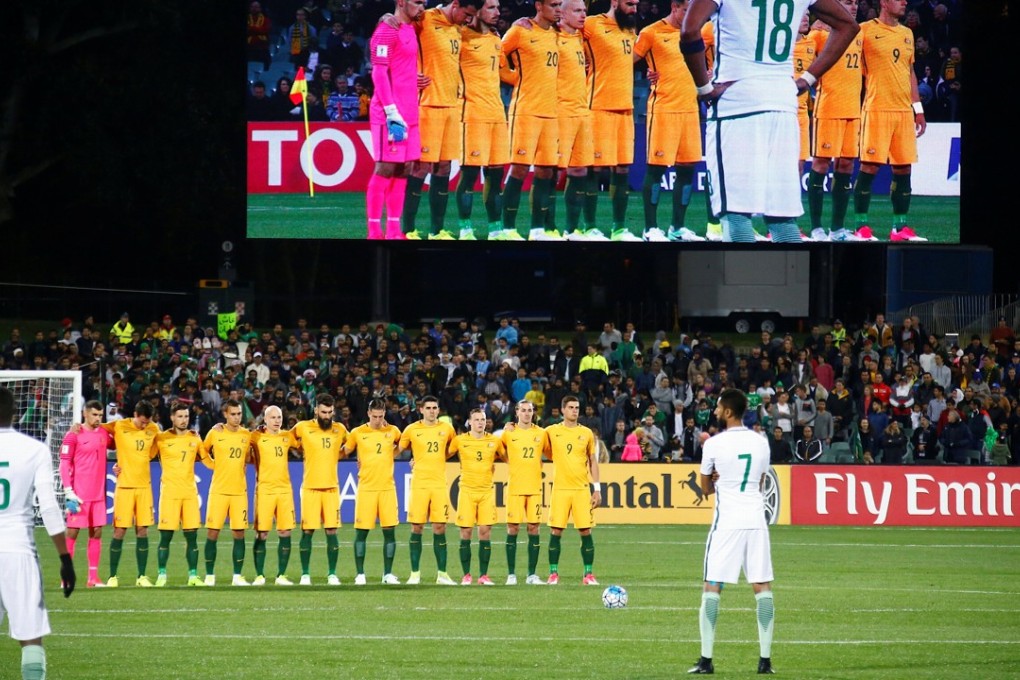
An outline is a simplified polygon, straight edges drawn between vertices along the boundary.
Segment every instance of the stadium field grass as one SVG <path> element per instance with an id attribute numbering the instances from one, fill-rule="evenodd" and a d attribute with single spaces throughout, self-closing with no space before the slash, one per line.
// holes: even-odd
<path id="1" fill-rule="evenodd" d="M 317 193 L 313 199 L 306 194 L 252 194 L 248 196 L 247 215 L 247 235 L 251 238 L 269 238 L 364 239 L 366 234 L 364 195 L 358 192 Z M 934 243 L 960 243 L 960 197 L 915 196 L 911 198 L 910 223 L 918 233 Z M 887 196 L 876 196 L 872 202 L 869 216 L 875 236 L 887 242 L 892 223 L 892 209 Z M 686 226 L 704 236 L 706 220 L 705 202 L 702 193 L 696 193 L 686 216 Z M 639 233 L 644 223 L 640 192 L 632 192 L 628 205 L 628 226 Z M 608 235 L 611 223 L 611 204 L 607 195 L 602 195 L 598 203 L 598 221 Z M 670 192 L 662 192 L 658 212 L 659 226 L 665 230 L 669 225 L 672 198 Z M 520 233 L 525 234 L 530 224 L 530 202 L 523 196 L 517 223 Z M 452 191 L 446 217 L 446 228 L 456 233 L 458 223 L 456 206 Z M 475 193 L 474 224 L 476 230 L 483 229 L 485 216 L 480 194 Z M 419 229 L 429 227 L 429 211 L 427 196 L 423 196 L 416 222 Z M 562 229 L 565 222 L 564 205 L 561 191 L 557 201 L 557 224 Z M 827 197 L 823 214 L 823 224 L 828 225 L 831 200 Z M 810 232 L 809 220 L 806 214 L 798 220 L 802 231 Z M 762 221 L 758 218 L 754 224 L 762 233 L 766 233 Z M 852 203 L 846 224 L 853 228 Z"/>
<path id="2" fill-rule="evenodd" d="M 46 639 L 50 678 L 627 678 L 678 678 L 700 654 L 698 621 L 705 526 L 603 526 L 596 529 L 596 571 L 603 585 L 624 585 L 631 599 L 626 610 L 605 610 L 601 603 L 601 587 L 582 587 L 579 542 L 573 529 L 564 534 L 560 587 L 505 586 L 504 529 L 494 528 L 491 572 L 496 588 L 431 586 L 436 572 L 430 537 L 426 531 L 422 586 L 379 586 L 382 556 L 380 531 L 371 533 L 366 564 L 371 586 L 353 587 L 352 529 L 341 528 L 340 587 L 186 588 L 182 536 L 175 535 L 167 589 L 133 588 L 135 561 L 132 535 L 124 543 L 120 588 L 85 590 L 85 540 L 76 559 L 81 589 L 65 600 L 57 589 L 58 564 L 45 533 L 38 531 L 53 635 Z M 1020 538 L 1015 529 L 778 527 L 772 527 L 776 612 L 773 663 L 778 673 L 792 679 L 1017 678 L 1020 649 Z M 724 589 L 714 657 L 718 676 L 749 677 L 756 669 L 758 647 L 752 591 L 743 583 Z M 20 654 L 14 641 L 0 642 L 0 678 L 16 677 Z M 318 531 L 311 564 L 315 584 L 325 583 L 324 535 Z M 399 526 L 395 572 L 404 580 L 408 572 L 407 526 Z M 230 539 L 220 540 L 217 579 L 230 584 Z M 450 574 L 460 579 L 456 533 L 450 526 Z M 275 573 L 277 539 L 270 537 L 266 572 Z M 546 575 L 547 531 L 543 526 L 539 574 Z M 296 539 L 288 573 L 296 581 L 300 570 Z M 150 542 L 149 576 L 155 577 L 156 539 Z M 523 538 L 517 556 L 519 578 L 527 558 Z M 253 576 L 250 532 L 244 575 Z M 101 573 L 106 574 L 107 527 Z"/>

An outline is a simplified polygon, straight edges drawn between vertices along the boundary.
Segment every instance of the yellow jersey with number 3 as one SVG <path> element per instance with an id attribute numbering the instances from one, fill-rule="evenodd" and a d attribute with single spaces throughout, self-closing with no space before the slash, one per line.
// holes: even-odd
<path id="1" fill-rule="evenodd" d="M 493 482 L 493 469 L 496 457 L 503 454 L 504 450 L 502 442 L 493 434 L 485 433 L 479 438 L 475 438 L 469 433 L 465 433 L 456 437 L 451 444 L 450 451 L 459 455 L 461 470 L 460 489 L 486 490 L 492 488 Z"/>

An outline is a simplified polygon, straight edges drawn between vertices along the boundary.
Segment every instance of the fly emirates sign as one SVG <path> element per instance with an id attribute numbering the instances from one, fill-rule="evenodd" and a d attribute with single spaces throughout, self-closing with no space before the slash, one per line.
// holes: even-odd
<path id="1" fill-rule="evenodd" d="M 796 465 L 791 467 L 791 520 L 793 524 L 836 525 L 968 526 L 1020 526 L 1020 469 L 1006 467 L 832 466 Z"/>

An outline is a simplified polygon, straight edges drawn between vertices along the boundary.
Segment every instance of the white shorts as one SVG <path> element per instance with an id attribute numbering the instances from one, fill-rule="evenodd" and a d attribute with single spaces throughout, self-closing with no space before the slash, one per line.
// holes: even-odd
<path id="1" fill-rule="evenodd" d="M 796 113 L 768 111 L 727 119 L 715 120 L 710 117 L 706 124 L 705 154 L 712 209 L 716 214 L 733 213 L 760 214 L 771 217 L 798 217 L 803 214 L 800 177 L 800 132 Z"/>
<path id="2" fill-rule="evenodd" d="M 706 548 L 704 564 L 704 581 L 738 584 L 741 568 L 748 583 L 767 583 L 773 580 L 769 535 L 768 528 L 760 529 L 726 530 L 714 530 L 710 532 Z"/>
<path id="3" fill-rule="evenodd" d="M 0 573 L 3 577 L 0 581 L 0 624 L 4 619 L 6 613 L 9 617 L 9 629 L 10 637 L 18 641 L 33 640 L 48 635 L 51 631 L 46 610 L 43 601 L 42 578 L 37 556 L 17 553 L 0 553 Z"/>

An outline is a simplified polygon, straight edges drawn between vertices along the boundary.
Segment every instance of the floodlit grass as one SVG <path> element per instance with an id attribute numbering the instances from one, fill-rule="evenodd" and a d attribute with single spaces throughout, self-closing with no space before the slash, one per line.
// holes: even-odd
<path id="1" fill-rule="evenodd" d="M 248 196 L 247 216 L 248 236 L 254 238 L 294 238 L 365 239 L 366 231 L 364 195 L 358 192 L 317 193 L 313 199 L 306 194 L 252 194 Z M 911 198 L 910 223 L 919 234 L 936 243 L 960 243 L 960 197 L 915 196 Z M 876 196 L 871 203 L 869 214 L 874 234 L 886 242 L 892 225 L 892 208 L 887 196 Z M 686 217 L 686 225 L 701 235 L 705 233 L 706 215 L 704 194 L 695 193 Z M 628 225 L 639 234 L 644 223 L 640 192 L 631 192 L 628 208 Z M 611 202 L 604 191 L 598 202 L 598 222 L 608 235 L 611 224 Z M 665 230 L 669 225 L 672 197 L 671 192 L 662 192 L 658 212 L 659 226 Z M 516 224 L 523 236 L 530 226 L 530 203 L 524 195 Z M 485 210 L 477 193 L 473 214 L 475 230 L 480 233 L 485 223 Z M 446 228 L 457 233 L 457 210 L 452 191 L 446 215 Z M 416 224 L 419 229 L 429 229 L 428 196 L 424 196 L 418 212 Z M 562 230 L 565 223 L 565 209 L 561 191 L 557 203 L 557 223 Z M 828 226 L 831 201 L 827 196 L 823 213 L 823 223 Z M 798 219 L 802 231 L 811 232 L 807 214 Z M 754 223 L 759 232 L 766 233 L 762 220 L 758 219 Z M 845 225 L 853 227 L 852 204 Z"/>
<path id="2" fill-rule="evenodd" d="M 53 633 L 46 641 L 51 678 L 676 678 L 699 656 L 698 610 L 705 526 L 604 526 L 596 529 L 596 572 L 604 586 L 615 582 L 629 589 L 630 606 L 622 610 L 603 609 L 600 588 L 582 587 L 577 532 L 564 533 L 560 587 L 502 586 L 506 573 L 502 527 L 494 529 L 491 570 L 496 587 L 378 586 L 382 565 L 381 532 L 371 533 L 366 564 L 371 586 L 353 587 L 352 529 L 341 529 L 340 588 L 325 587 L 325 541 L 318 531 L 311 564 L 316 586 L 186 589 L 182 536 L 175 536 L 170 564 L 171 588 L 143 590 L 126 584 L 116 590 L 85 590 L 85 540 L 76 558 L 82 589 L 66 600 L 59 595 L 57 560 L 46 536 L 38 532 Z M 800 678 L 1016 678 L 1020 665 L 1020 536 L 1015 530 L 789 527 L 772 528 L 776 607 L 774 666 L 782 676 Z M 744 583 L 724 589 L 714 656 L 717 675 L 745 678 L 755 672 L 758 650 L 752 591 Z M 11 640 L 0 643 L 0 678 L 18 677 L 19 651 Z M 136 563 L 130 533 L 121 560 L 121 583 L 133 584 Z M 230 539 L 220 540 L 217 574 L 220 584 L 230 584 Z M 408 572 L 407 526 L 400 526 L 395 570 L 404 580 Z M 424 582 L 434 581 L 435 564 L 427 531 L 422 560 Z M 459 580 L 456 531 L 451 525 L 449 572 Z M 527 542 L 522 537 L 517 551 L 518 574 L 523 582 Z M 547 531 L 543 527 L 539 574 L 547 574 Z M 270 539 L 267 565 L 271 582 L 276 568 L 275 537 Z M 296 581 L 300 570 L 296 540 L 288 574 Z M 148 573 L 155 579 L 156 537 L 152 537 Z M 252 576 L 250 533 L 244 574 Z M 101 573 L 106 576 L 106 532 Z"/>

